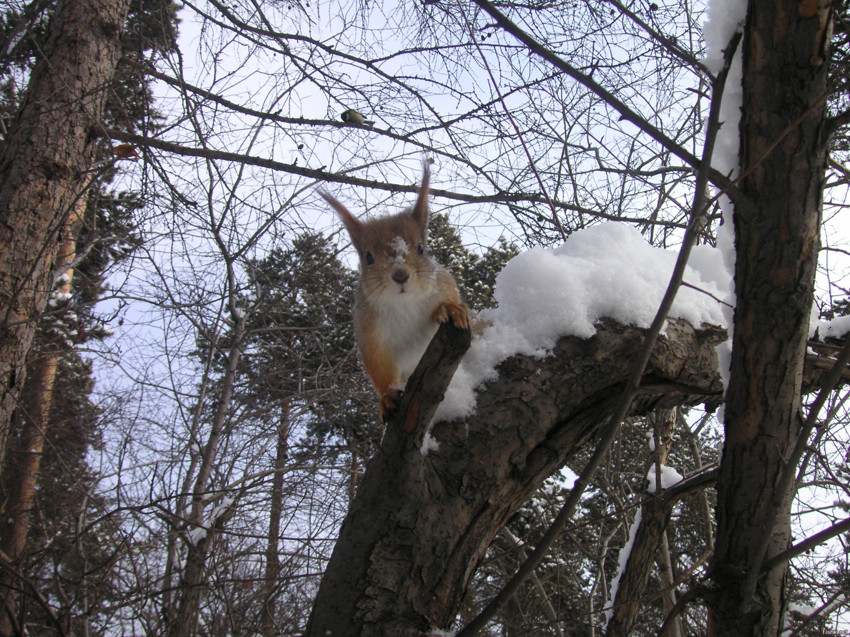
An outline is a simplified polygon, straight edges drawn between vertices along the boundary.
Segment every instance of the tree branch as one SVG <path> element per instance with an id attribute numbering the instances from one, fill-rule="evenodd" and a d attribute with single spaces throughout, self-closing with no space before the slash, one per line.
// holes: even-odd
<path id="1" fill-rule="evenodd" d="M 563 337 L 545 360 L 517 354 L 499 365 L 499 377 L 478 392 L 476 413 L 460 421 L 433 423 L 430 433 L 440 448 L 422 456 L 420 441 L 432 406 L 425 403 L 442 394 L 443 381 L 433 383 L 425 366 L 446 365 L 437 375 L 442 379 L 451 366 L 440 338 L 456 339 L 444 325 L 409 383 L 395 423 L 390 423 L 378 454 L 371 460 L 345 522 L 318 593 L 306 635 L 343 634 L 414 635 L 451 624 L 475 569 L 500 528 L 539 485 L 594 436 L 611 415 L 615 398 L 621 394 L 647 330 L 604 320 L 592 338 Z M 700 402 L 722 396 L 722 386 L 717 369 L 715 346 L 726 337 L 724 331 L 708 326 L 698 330 L 682 321 L 672 320 L 655 345 L 628 415 L 638 415 L 659 407 Z M 419 377 L 432 396 L 415 388 Z"/>
<path id="2" fill-rule="evenodd" d="M 262 157 L 206 148 L 192 147 L 152 137 L 130 133 L 114 129 L 104 129 L 103 134 L 113 139 L 142 148 L 152 148 L 183 156 L 234 162 L 247 165 L 252 165 L 280 172 L 302 176 L 320 182 L 337 183 L 395 193 L 400 192 L 418 193 L 419 187 L 418 183 L 406 184 L 395 184 L 380 180 L 365 179 L 346 174 L 327 171 L 324 167 L 317 169 L 303 167 Z M 498 192 L 488 195 L 479 195 L 434 188 L 429 188 L 429 194 L 446 199 L 477 204 L 492 203 L 501 204 L 524 203 L 537 203 L 549 205 L 545 196 L 533 193 L 522 193 Z M 683 224 L 645 219 L 625 219 L 621 216 L 606 213 L 558 200 L 552 200 L 552 204 L 558 209 L 592 215 L 597 218 L 621 221 L 625 220 L 671 227 L 681 228 Z M 316 120 L 303 120 L 303 123 L 312 123 Z"/>
<path id="3" fill-rule="evenodd" d="M 824 543 L 830 539 L 845 532 L 850 531 L 850 518 L 847 518 L 842 521 L 833 525 L 798 543 L 790 547 L 784 551 L 774 556 L 765 562 L 762 568 L 762 572 L 767 572 L 783 564 L 793 558 Z"/>
<path id="4" fill-rule="evenodd" d="M 457 637 L 471 637 L 481 630 L 497 611 L 515 592 L 523 581 L 542 560 L 551 545 L 565 527 L 619 431 L 620 424 L 631 408 L 632 402 L 638 391 L 654 348 L 682 282 L 690 253 L 704 227 L 707 209 L 703 206 L 715 140 L 720 126 L 719 115 L 722 96 L 732 57 L 741 35 L 737 33 L 728 47 L 725 65 L 714 81 L 712 99 L 702 160 L 699 164 L 689 226 L 687 230 L 666 290 L 642 344 L 635 357 L 630 360 L 631 368 L 624 388 L 616 401 L 616 405 L 602 432 L 597 446 L 575 483 L 563 507 L 531 555 L 501 592 L 459 633 Z"/>
<path id="5" fill-rule="evenodd" d="M 588 75 L 581 72 L 564 59 L 539 42 L 512 21 L 487 0 L 473 0 L 476 4 L 493 18 L 499 26 L 519 40 L 533 53 L 539 56 L 585 86 L 618 112 L 623 119 L 630 122 L 678 157 L 696 169 L 700 167 L 700 160 L 667 135 L 636 112 Z M 732 182 L 724 175 L 711 168 L 709 172 L 711 181 L 734 199 L 738 191 Z"/>

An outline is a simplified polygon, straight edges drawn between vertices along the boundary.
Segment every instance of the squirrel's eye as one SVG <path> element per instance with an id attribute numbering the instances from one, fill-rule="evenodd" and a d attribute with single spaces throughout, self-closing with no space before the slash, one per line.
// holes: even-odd
<path id="1" fill-rule="evenodd" d="M 374 257 L 372 253 L 367 251 L 365 254 L 365 261 L 367 265 L 372 265 L 374 262 Z"/>
<path id="2" fill-rule="evenodd" d="M 417 252 L 419 256 L 423 255 L 425 251 L 424 246 L 422 243 L 419 243 L 417 247 Z"/>

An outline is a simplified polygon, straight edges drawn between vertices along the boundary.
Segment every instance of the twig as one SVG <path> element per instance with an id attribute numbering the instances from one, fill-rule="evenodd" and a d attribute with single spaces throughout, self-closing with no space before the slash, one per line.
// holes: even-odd
<path id="1" fill-rule="evenodd" d="M 624 103 L 586 74 L 578 70 L 561 57 L 544 46 L 508 18 L 487 0 L 473 0 L 476 4 L 490 15 L 502 29 L 510 33 L 537 55 L 556 67 L 588 88 L 619 113 L 623 119 L 632 123 L 656 141 L 693 167 L 699 169 L 701 161 L 691 153 Z M 732 182 L 720 172 L 708 167 L 708 173 L 712 182 L 729 193 L 736 193 Z M 721 73 L 728 74 L 728 70 L 724 69 Z"/>
<path id="2" fill-rule="evenodd" d="M 207 148 L 192 147 L 148 136 L 129 133 L 115 129 L 102 129 L 101 134 L 120 141 L 184 156 L 233 162 L 261 167 L 280 172 L 299 175 L 318 182 L 332 182 L 390 192 L 404 192 L 417 193 L 419 188 L 418 184 L 399 184 L 361 178 L 346 174 L 327 171 L 323 168 L 313 169 L 251 155 Z M 458 192 L 442 189 L 430 188 L 428 193 L 436 197 L 473 204 L 494 203 L 501 204 L 524 203 L 547 203 L 546 199 L 540 194 L 501 192 L 485 195 Z M 556 208 L 583 213 L 592 213 L 598 217 L 622 221 L 623 217 L 552 199 L 552 203 Z M 682 224 L 671 222 L 657 222 L 657 224 L 672 228 L 681 228 Z M 187 206 L 195 206 L 195 203 L 176 193 Z M 635 217 L 634 222 L 645 222 L 649 220 Z"/>
<path id="3" fill-rule="evenodd" d="M 523 136 L 511 111 L 506 104 L 486 57 L 483 52 L 462 4 L 458 3 L 459 7 L 473 43 L 481 58 L 497 97 L 505 113 L 506 117 L 511 124 L 527 158 L 529 165 L 548 204 L 552 214 L 552 221 L 561 236 L 562 240 L 566 241 L 567 235 L 558 218 L 557 212 L 539 173 Z"/>

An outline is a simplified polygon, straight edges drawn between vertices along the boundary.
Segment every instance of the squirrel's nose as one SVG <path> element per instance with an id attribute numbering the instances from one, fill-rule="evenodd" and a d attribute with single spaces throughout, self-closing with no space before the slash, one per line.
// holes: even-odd
<path id="1" fill-rule="evenodd" d="M 409 278 L 409 272 L 405 269 L 400 268 L 393 271 L 391 277 L 395 282 L 399 284 L 403 284 L 407 282 Z"/>

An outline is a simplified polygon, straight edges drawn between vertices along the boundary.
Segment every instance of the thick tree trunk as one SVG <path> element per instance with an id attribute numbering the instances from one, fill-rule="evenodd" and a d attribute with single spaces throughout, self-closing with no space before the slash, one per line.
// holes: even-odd
<path id="1" fill-rule="evenodd" d="M 38 359 L 30 364 L 31 371 L 23 388 L 19 412 L 21 432 L 11 437 L 19 442 L 9 450 L 2 473 L 3 481 L 1 491 L 5 508 L 0 523 L 0 547 L 8 564 L 0 573 L 0 637 L 13 634 L 10 618 L 17 612 L 15 577 L 11 571 L 20 567 L 31 522 L 31 511 L 34 505 L 43 449 L 48 427 L 59 360 L 63 348 L 55 337 L 49 337 Z M 80 221 L 85 211 L 87 199 L 80 199 L 63 229 L 57 262 L 70 264 L 76 256 L 76 239 Z M 60 294 L 70 294 L 74 271 L 69 268 L 63 281 L 55 291 Z"/>
<path id="2" fill-rule="evenodd" d="M 322 582 L 305 635 L 420 635 L 433 628 L 446 628 L 453 621 L 471 577 L 495 534 L 532 492 L 605 423 L 643 340 L 644 330 L 606 322 L 591 339 L 561 338 L 550 357 L 540 360 L 516 355 L 499 365 L 500 378 L 479 392 L 477 413 L 461 422 L 437 423 L 430 430 L 440 449 L 423 456 L 419 449 L 430 417 L 424 410 L 440 400 L 441 385 L 425 385 L 431 398 L 419 391 L 420 373 L 432 365 L 449 365 L 453 359 L 441 347 L 441 339 L 451 344 L 454 327 L 443 326 L 408 384 L 403 399 L 415 407 L 398 415 L 402 423 L 389 423 L 381 448 L 368 465 Z M 719 397 L 721 390 L 714 347 L 722 336 L 717 329 L 698 330 L 675 320 L 656 345 L 641 389 L 632 406 L 632 413 Z"/>
<path id="3" fill-rule="evenodd" d="M 25 361 L 39 316 L 45 307 L 60 239 L 59 234 L 76 203 L 85 197 L 107 88 L 113 76 L 119 53 L 119 35 L 127 15 L 129 0 L 59 0 L 52 18 L 43 58 L 36 64 L 20 111 L 0 151 L 0 317 L 0 462 L 4 457 L 10 419 L 23 383 Z"/>
<path id="4" fill-rule="evenodd" d="M 737 297 L 730 381 L 726 400 L 725 443 L 718 479 L 717 540 L 710 571 L 714 584 L 709 600 L 716 636 L 778 635 L 781 627 L 785 568 L 779 568 L 761 578 L 762 563 L 788 546 L 790 539 L 790 509 L 794 486 L 779 479 L 783 472 L 794 471 L 786 461 L 799 435 L 801 422 L 801 383 L 819 243 L 819 229 L 828 137 L 824 103 L 827 75 L 824 57 L 829 34 L 831 3 L 790 0 L 750 0 L 743 49 L 743 117 L 741 125 L 741 189 L 748 204 L 737 204 L 734 221 L 737 256 L 735 279 Z"/>

